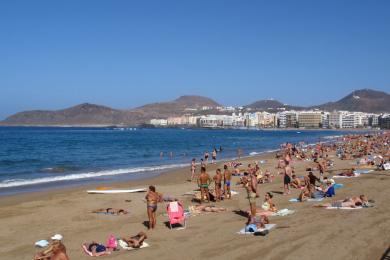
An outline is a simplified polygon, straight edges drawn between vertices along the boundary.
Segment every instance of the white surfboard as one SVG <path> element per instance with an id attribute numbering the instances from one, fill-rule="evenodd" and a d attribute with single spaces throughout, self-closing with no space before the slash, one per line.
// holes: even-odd
<path id="1" fill-rule="evenodd" d="M 109 194 L 126 193 L 132 193 L 141 192 L 145 192 L 147 191 L 146 188 L 140 188 L 140 189 L 122 190 L 88 190 L 87 193 L 92 194 Z"/>

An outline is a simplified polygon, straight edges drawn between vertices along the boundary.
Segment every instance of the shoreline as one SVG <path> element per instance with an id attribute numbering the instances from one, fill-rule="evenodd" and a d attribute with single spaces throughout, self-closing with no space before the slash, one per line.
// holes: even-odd
<path id="1" fill-rule="evenodd" d="M 140 180 L 154 178 L 160 175 L 169 173 L 173 171 L 178 171 L 187 168 L 186 163 L 178 161 L 170 164 L 163 164 L 148 166 L 146 165 L 140 168 L 157 168 L 162 167 L 161 169 L 153 170 L 142 170 L 134 173 L 130 172 L 114 175 L 106 174 L 108 175 L 102 175 L 97 178 L 94 176 L 76 179 L 66 179 L 67 175 L 59 175 L 59 177 L 63 177 L 64 179 L 24 185 L 16 186 L 4 187 L 5 191 L 0 191 L 0 198 L 12 196 L 20 194 L 28 194 L 38 192 L 43 192 L 62 189 L 69 189 L 83 187 L 88 187 L 110 185 L 114 185 L 125 182 L 133 182 Z M 251 152 L 248 154 L 241 157 L 243 159 L 249 159 L 252 157 L 259 157 L 267 154 L 274 153 L 279 150 L 279 147 L 274 147 L 274 149 L 269 149 L 265 151 L 257 152 Z M 233 160 L 237 160 L 237 158 L 231 155 L 223 158 L 217 163 L 224 163 Z M 330 138 L 322 137 L 322 142 L 331 142 L 336 140 L 337 137 Z M 103 171 L 108 171 L 123 170 L 114 168 L 112 169 L 101 170 Z M 86 173 L 73 173 L 76 174 L 83 174 L 94 173 L 94 170 Z M 112 177 L 112 180 L 105 180 L 106 177 Z M 188 157 L 188 165 L 190 165 L 190 157 Z M 312 145 L 315 143 L 309 143 L 306 145 Z M 24 187 L 28 191 L 23 191 Z M 133 169 L 129 168 L 129 172 Z M 344 136 L 340 135 L 337 138 Z M 55 176 L 50 178 L 56 178 Z M 99 177 L 103 177 L 100 180 Z M 66 184 L 67 180 L 69 184 Z"/>
<path id="2" fill-rule="evenodd" d="M 177 174 L 178 172 L 182 173 L 183 171 L 187 170 L 189 178 L 190 176 L 190 163 L 188 163 L 188 167 L 184 166 L 170 169 L 159 173 L 153 173 L 157 175 L 149 177 L 139 178 L 133 180 L 117 181 L 113 180 L 113 181 L 106 182 L 102 181 L 94 184 L 81 184 L 73 186 L 62 186 L 49 188 L 42 190 L 22 192 L 20 193 L 0 195 L 0 206 L 3 205 L 4 201 L 13 197 L 18 201 L 17 197 L 31 196 L 35 198 L 42 196 L 48 195 L 52 195 L 58 193 L 72 192 L 91 189 L 98 187 L 108 187 L 129 188 L 134 189 L 141 185 L 145 185 L 149 182 L 166 182 L 164 181 L 170 177 L 165 175 Z M 265 157 L 267 158 L 276 152 L 274 151 L 267 151 L 254 155 L 242 156 L 241 159 L 234 158 L 218 160 L 216 165 L 220 165 L 233 160 L 241 161 L 256 160 L 258 161 Z M 198 170 L 201 164 L 197 163 Z M 212 169 L 214 165 L 209 164 Z"/>
<path id="3" fill-rule="evenodd" d="M 91 128 L 95 129 L 102 128 L 124 128 L 147 129 L 183 129 L 210 130 L 232 130 L 255 131 L 353 131 L 362 132 L 369 131 L 367 132 L 376 131 L 386 131 L 386 129 L 374 128 L 281 128 L 277 127 L 273 128 L 256 128 L 258 127 L 250 128 L 243 127 L 238 128 L 228 127 L 218 127 L 214 128 L 210 127 L 203 127 L 189 126 L 183 125 L 171 127 L 146 127 L 143 125 L 108 125 L 104 124 L 100 125 L 96 124 L 65 125 L 60 124 L 58 125 L 44 125 L 46 124 L 38 125 L 27 125 L 19 124 L 15 125 L 9 124 L 2 124 L 0 121 L 0 127 L 5 127 L 36 128 Z"/>

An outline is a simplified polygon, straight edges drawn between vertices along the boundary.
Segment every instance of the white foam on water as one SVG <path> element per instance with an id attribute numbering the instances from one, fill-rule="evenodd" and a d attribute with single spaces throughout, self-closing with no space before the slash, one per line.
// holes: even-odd
<path id="1" fill-rule="evenodd" d="M 32 179 L 11 179 L 0 182 L 0 188 L 4 188 L 24 186 L 30 185 L 50 183 L 54 182 L 67 181 L 77 180 L 107 176 L 112 176 L 133 173 L 151 172 L 155 171 L 164 170 L 182 167 L 187 166 L 187 164 L 173 164 L 171 165 L 165 165 L 145 167 L 130 168 L 100 171 L 96 172 L 78 173 L 66 175 L 47 177 Z"/>

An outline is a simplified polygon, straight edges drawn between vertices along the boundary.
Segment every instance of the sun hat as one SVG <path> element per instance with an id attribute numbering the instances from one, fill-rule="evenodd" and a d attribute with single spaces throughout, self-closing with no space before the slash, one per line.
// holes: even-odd
<path id="1" fill-rule="evenodd" d="M 57 240 L 61 241 L 63 238 L 64 237 L 60 234 L 56 234 L 50 238 L 53 240 Z"/>

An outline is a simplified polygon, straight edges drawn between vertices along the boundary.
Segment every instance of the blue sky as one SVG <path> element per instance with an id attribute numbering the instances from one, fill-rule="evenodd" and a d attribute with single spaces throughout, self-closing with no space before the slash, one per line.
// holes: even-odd
<path id="1" fill-rule="evenodd" d="M 372 88 L 390 92 L 390 1 L 237 1 L 182 1 L 103 1 L 99 0 L 81 1 L 13 1 L 0 1 L 0 119 L 21 110 L 40 109 L 59 109 L 85 102 L 102 104 L 116 108 L 130 108 L 151 102 L 172 100 L 181 95 L 192 94 L 208 96 L 225 105 L 236 105 L 247 104 L 259 99 L 274 98 L 289 104 L 304 105 L 316 104 L 338 99 L 355 89 Z"/>

